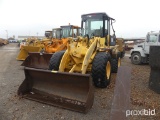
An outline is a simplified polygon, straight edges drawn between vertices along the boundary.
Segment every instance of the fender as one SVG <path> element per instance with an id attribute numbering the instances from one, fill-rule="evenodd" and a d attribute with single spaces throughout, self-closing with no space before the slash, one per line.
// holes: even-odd
<path id="1" fill-rule="evenodd" d="M 136 48 L 130 50 L 130 55 L 132 55 L 133 53 L 135 53 L 135 52 L 139 52 L 142 57 L 146 57 L 146 55 L 144 54 L 144 51 L 142 47 L 136 47 Z M 132 57 L 130 56 L 130 57 Z"/>

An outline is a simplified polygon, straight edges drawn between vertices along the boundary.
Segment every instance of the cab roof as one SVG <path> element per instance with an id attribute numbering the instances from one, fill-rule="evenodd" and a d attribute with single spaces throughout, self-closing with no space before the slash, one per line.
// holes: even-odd
<path id="1" fill-rule="evenodd" d="M 79 26 L 73 25 L 63 25 L 65 26 L 60 26 L 61 28 L 65 28 L 69 27 L 74 28 L 81 28 Z"/>
<path id="2" fill-rule="evenodd" d="M 94 13 L 82 14 L 81 17 L 82 19 L 93 18 L 103 18 L 115 20 L 109 16 L 109 15 L 104 12 L 96 12 L 98 13 Z"/>

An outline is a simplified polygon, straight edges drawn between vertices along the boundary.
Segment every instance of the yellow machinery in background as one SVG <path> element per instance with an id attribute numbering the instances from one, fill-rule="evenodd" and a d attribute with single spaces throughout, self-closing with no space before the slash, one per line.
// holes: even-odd
<path id="1" fill-rule="evenodd" d="M 4 45 L 9 44 L 9 41 L 5 39 L 1 39 L 0 37 L 0 46 Z"/>
<path id="2" fill-rule="evenodd" d="M 72 25 L 68 25 L 64 26 L 60 26 L 62 27 L 60 28 L 53 29 L 52 38 L 52 42 L 47 44 L 46 46 L 45 44 L 45 51 L 43 52 L 48 53 L 53 53 L 63 50 L 67 49 L 67 45 L 68 37 L 72 37 L 77 36 L 79 35 L 79 31 L 80 27 Z"/>
<path id="3" fill-rule="evenodd" d="M 28 38 L 25 43 L 26 44 L 20 45 L 20 51 L 16 59 L 19 60 L 25 60 L 28 55 L 29 52 L 39 52 L 44 49 L 45 44 L 46 44 L 52 40 L 47 36 L 46 37 L 46 38 L 42 40 L 38 40 L 37 38 Z M 50 32 L 49 31 L 45 31 L 45 35 L 48 35 L 46 34 Z M 50 33 L 52 33 L 51 30 Z"/>
<path id="4" fill-rule="evenodd" d="M 119 50 L 121 54 L 121 58 L 123 58 L 125 55 L 125 46 L 124 39 L 122 38 L 117 38 L 116 41 L 116 45 L 118 45 L 118 50 Z"/>
<path id="5" fill-rule="evenodd" d="M 80 27 L 73 25 L 67 25 L 65 26 L 61 26 L 61 28 L 56 28 L 52 30 L 52 41 L 49 42 L 44 45 L 44 51 L 42 52 L 35 52 L 29 53 L 29 55 L 26 59 L 22 64 L 22 65 L 27 67 L 38 68 L 47 69 L 49 68 L 49 64 L 50 58 L 51 58 L 53 53 L 60 51 L 65 50 L 67 49 L 68 39 L 68 37 L 74 37 L 79 36 L 80 32 L 78 31 L 80 31 Z"/>
<path id="6" fill-rule="evenodd" d="M 45 31 L 45 34 L 46 38 L 42 40 L 38 40 L 35 38 L 31 38 L 27 39 L 25 45 L 20 46 L 20 51 L 17 57 L 17 60 L 25 60 L 28 55 L 29 51 L 31 54 L 31 52 L 33 53 L 34 52 L 38 52 L 42 51 L 46 53 L 53 53 L 58 51 L 65 50 L 67 47 L 67 39 L 68 41 L 67 37 L 71 37 L 76 36 L 80 33 L 79 32 L 80 27 L 72 25 L 67 25 L 65 26 L 61 26 L 61 28 L 56 28 L 51 31 Z"/>

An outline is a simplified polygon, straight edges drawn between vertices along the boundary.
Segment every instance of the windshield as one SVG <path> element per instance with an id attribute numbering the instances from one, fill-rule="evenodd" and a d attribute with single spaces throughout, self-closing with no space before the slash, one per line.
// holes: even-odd
<path id="1" fill-rule="evenodd" d="M 45 32 L 45 37 L 50 37 L 51 33 L 52 32 Z"/>
<path id="2" fill-rule="evenodd" d="M 82 35 L 84 35 L 88 34 L 90 36 L 102 36 L 103 34 L 103 20 L 101 19 L 88 19 L 84 21 L 83 22 L 82 31 Z"/>
<path id="3" fill-rule="evenodd" d="M 62 29 L 62 37 L 64 38 L 68 38 L 66 37 L 72 36 L 71 29 L 71 27 L 65 27 L 63 28 Z"/>
<path id="4" fill-rule="evenodd" d="M 74 28 L 71 32 L 72 37 L 75 37 L 80 36 L 81 32 L 81 30 L 80 32 L 81 28 Z M 73 33 L 72 34 L 72 32 L 73 32 Z"/>
<path id="5" fill-rule="evenodd" d="M 56 29 L 54 30 L 53 31 L 53 38 L 61 39 L 61 29 Z"/>
<path id="6" fill-rule="evenodd" d="M 157 42 L 158 38 L 158 35 L 156 34 L 151 34 L 147 36 L 148 42 Z"/>

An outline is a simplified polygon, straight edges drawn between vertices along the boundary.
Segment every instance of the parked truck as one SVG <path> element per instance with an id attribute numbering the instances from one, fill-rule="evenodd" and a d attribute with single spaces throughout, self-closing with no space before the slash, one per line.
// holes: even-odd
<path id="1" fill-rule="evenodd" d="M 160 32 L 155 32 L 151 31 L 153 32 L 148 32 L 147 36 L 146 34 L 145 42 L 135 45 L 134 45 L 133 49 L 130 50 L 130 55 L 129 59 L 130 58 L 132 63 L 138 65 L 144 63 L 148 63 L 149 61 L 149 56 L 150 46 L 157 45 L 155 46 L 160 46 Z"/>

